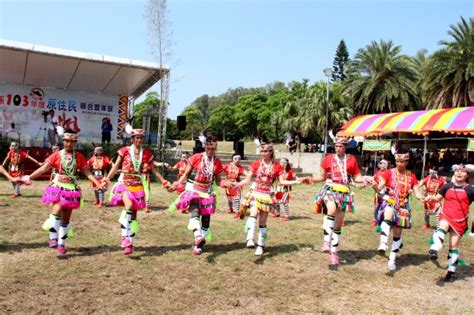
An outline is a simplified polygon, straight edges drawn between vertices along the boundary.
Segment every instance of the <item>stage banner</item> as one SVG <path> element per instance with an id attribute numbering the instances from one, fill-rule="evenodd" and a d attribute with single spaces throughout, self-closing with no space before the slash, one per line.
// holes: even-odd
<path id="1" fill-rule="evenodd" d="M 468 151 L 474 151 L 474 138 L 468 138 L 467 152 Z"/>
<path id="2" fill-rule="evenodd" d="M 391 141 L 389 140 L 369 140 L 365 139 L 363 143 L 363 150 L 368 151 L 390 151 L 391 145 Z"/>
<path id="3" fill-rule="evenodd" d="M 100 143 L 102 135 L 102 123 L 109 119 L 112 125 L 111 141 L 117 141 L 117 129 L 122 126 L 126 117 L 118 117 L 121 110 L 121 116 L 128 105 L 128 97 L 87 93 L 78 91 L 74 91 L 8 84 L 0 84 L 0 131 L 4 137 L 12 128 L 11 124 L 14 123 L 16 132 L 20 135 L 22 146 L 35 146 L 48 147 L 48 131 L 53 129 L 52 121 L 62 126 L 66 129 L 71 129 L 79 133 L 79 142 L 89 142 Z"/>

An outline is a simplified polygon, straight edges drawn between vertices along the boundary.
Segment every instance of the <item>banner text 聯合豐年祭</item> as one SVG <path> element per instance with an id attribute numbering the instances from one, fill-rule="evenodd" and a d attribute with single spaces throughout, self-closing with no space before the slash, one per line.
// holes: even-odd
<path id="1" fill-rule="evenodd" d="M 11 123 L 15 123 L 16 132 L 20 135 L 22 146 L 42 146 L 46 140 L 48 129 L 52 127 L 50 123 L 51 115 L 45 114 L 53 109 L 55 119 L 66 129 L 71 129 L 79 133 L 79 142 L 100 142 L 102 134 L 101 126 L 104 118 L 109 118 L 112 124 L 113 130 L 111 136 L 111 141 L 116 141 L 121 135 L 124 123 L 124 117 L 119 112 L 127 112 L 128 100 L 124 102 L 124 97 L 83 92 L 9 84 L 0 84 L 0 130 L 4 136 L 6 132 L 11 127 Z"/>

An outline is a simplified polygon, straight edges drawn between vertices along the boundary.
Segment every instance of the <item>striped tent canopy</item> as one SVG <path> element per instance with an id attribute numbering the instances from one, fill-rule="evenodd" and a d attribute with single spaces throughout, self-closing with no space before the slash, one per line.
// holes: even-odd
<path id="1" fill-rule="evenodd" d="M 403 112 L 384 114 L 380 114 L 364 115 L 353 118 L 344 125 L 338 133 L 341 136 L 377 136 L 393 132 L 426 135 L 434 131 L 461 134 L 474 134 L 474 107 L 462 107 L 458 108 L 449 108 L 430 110 Z"/>

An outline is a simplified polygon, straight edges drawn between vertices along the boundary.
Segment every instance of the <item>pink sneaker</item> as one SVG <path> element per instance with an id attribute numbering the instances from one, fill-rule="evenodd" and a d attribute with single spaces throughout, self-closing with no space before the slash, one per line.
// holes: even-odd
<path id="1" fill-rule="evenodd" d="M 200 237 L 196 237 L 194 242 L 194 246 L 200 248 L 206 243 L 204 242 L 206 242 L 204 237 L 202 236 L 198 236 Z"/>
<path id="2" fill-rule="evenodd" d="M 62 256 L 66 255 L 67 251 L 66 247 L 64 246 L 66 245 L 58 245 L 57 248 L 57 256 Z"/>
<path id="3" fill-rule="evenodd" d="M 372 224 L 372 226 L 378 226 L 377 220 L 375 219 L 373 219 Z"/>
<path id="4" fill-rule="evenodd" d="M 125 255 L 129 255 L 133 253 L 133 244 L 129 243 L 131 244 L 123 249 L 123 252 Z"/>
<path id="5" fill-rule="evenodd" d="M 56 239 L 51 239 L 50 238 L 48 247 L 51 248 L 57 248 L 58 244 L 58 240 Z"/>
<path id="6" fill-rule="evenodd" d="M 275 213 L 274 212 L 273 217 L 276 218 L 280 217 L 280 214 L 279 213 Z"/>
<path id="7" fill-rule="evenodd" d="M 330 249 L 330 245 L 329 242 L 323 242 L 323 245 L 321 249 L 321 252 L 325 253 L 329 253 Z"/>
<path id="8" fill-rule="evenodd" d="M 340 263 L 339 257 L 338 257 L 337 253 L 330 253 L 330 264 L 333 265 L 339 265 Z"/>
<path id="9" fill-rule="evenodd" d="M 201 255 L 202 253 L 202 249 L 198 247 L 194 246 L 192 250 L 192 254 L 195 255 Z"/>
<path id="10" fill-rule="evenodd" d="M 288 216 L 284 216 L 283 221 L 289 221 L 289 217 Z"/>
<path id="11" fill-rule="evenodd" d="M 238 217 L 239 219 L 239 212 L 235 212 L 233 215 L 233 218 L 237 219 Z"/>
<path id="12" fill-rule="evenodd" d="M 132 245 L 132 243 L 128 237 L 122 237 L 121 240 L 121 247 L 124 248 L 128 247 L 128 246 Z"/>

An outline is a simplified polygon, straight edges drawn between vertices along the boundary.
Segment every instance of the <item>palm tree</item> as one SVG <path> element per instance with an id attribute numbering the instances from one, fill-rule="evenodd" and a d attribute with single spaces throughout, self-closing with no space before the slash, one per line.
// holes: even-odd
<path id="1" fill-rule="evenodd" d="M 423 81 L 422 86 L 425 97 L 427 101 L 427 108 L 461 107 L 474 105 L 474 30 L 473 32 L 474 19 L 470 17 L 469 22 L 461 16 L 461 21 L 456 25 L 451 25 L 448 34 L 452 37 L 453 41 L 440 41 L 439 44 L 445 46 L 433 54 L 427 61 L 423 70 Z"/>
<path id="2" fill-rule="evenodd" d="M 355 114 L 367 114 L 402 111 L 416 109 L 418 109 L 420 102 L 420 98 L 417 92 L 416 85 L 419 76 L 413 59 L 405 55 L 401 55 L 401 46 L 395 46 L 391 40 L 387 41 L 382 40 L 379 42 L 373 42 L 365 48 L 359 50 L 354 59 L 349 65 L 349 78 L 346 82 L 346 91 L 353 101 Z"/>
<path id="3" fill-rule="evenodd" d="M 343 83 L 334 83 L 330 85 L 329 92 L 329 117 L 326 117 L 327 95 L 327 83 L 324 81 L 320 81 L 308 88 L 297 96 L 293 95 L 286 105 L 283 111 L 283 127 L 287 130 L 292 130 L 298 132 L 304 137 L 314 134 L 324 140 L 324 135 L 326 120 L 328 118 L 328 129 L 338 130 L 346 121 L 352 117 L 352 111 L 348 97 L 343 92 Z"/>

